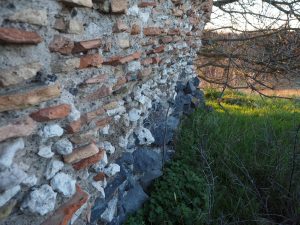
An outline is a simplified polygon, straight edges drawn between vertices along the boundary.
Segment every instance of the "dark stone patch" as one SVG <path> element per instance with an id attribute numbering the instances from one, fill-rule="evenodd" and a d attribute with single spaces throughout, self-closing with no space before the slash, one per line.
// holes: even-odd
<path id="1" fill-rule="evenodd" d="M 160 155 L 156 152 L 152 150 L 144 148 L 141 148 L 133 152 L 134 162 L 134 173 L 141 173 L 148 172 L 154 170 L 161 170 L 162 168 L 162 160 Z"/>
<path id="2" fill-rule="evenodd" d="M 167 122 L 163 122 L 156 127 L 152 127 L 151 132 L 155 139 L 155 140 L 154 144 L 158 146 L 163 146 L 165 142 L 166 145 L 171 144 L 174 138 L 174 134 L 179 124 L 179 120 L 177 117 L 171 116 L 169 118 L 168 116 Z"/>
<path id="3" fill-rule="evenodd" d="M 141 186 L 143 187 L 144 191 L 147 191 L 148 188 L 155 179 L 159 177 L 163 174 L 161 170 L 155 170 L 145 173 L 143 177 L 141 177 L 140 182 Z"/>
<path id="4" fill-rule="evenodd" d="M 130 189 L 127 193 L 125 197 L 121 200 L 122 208 L 124 209 L 124 213 L 127 214 L 131 214 L 138 210 L 142 205 L 148 198 L 148 195 L 143 191 L 142 187 L 138 184 L 137 185 Z"/>

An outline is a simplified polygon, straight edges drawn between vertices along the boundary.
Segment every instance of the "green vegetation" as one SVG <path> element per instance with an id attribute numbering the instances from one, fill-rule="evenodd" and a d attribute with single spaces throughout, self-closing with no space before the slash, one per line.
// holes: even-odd
<path id="1" fill-rule="evenodd" d="M 247 225 L 258 224 L 300 224 L 300 162 L 298 156 L 300 152 L 300 135 L 297 130 L 300 123 L 300 104 L 294 101 L 262 98 L 258 96 L 251 96 L 233 92 L 226 92 L 221 103 L 222 107 L 217 102 L 220 93 L 209 89 L 206 93 L 207 104 L 215 110 L 199 110 L 184 121 L 178 135 L 174 160 L 166 166 L 163 176 L 153 184 L 150 194 L 150 199 L 138 213 L 130 217 L 126 224 L 131 225 L 153 224 L 158 225 L 185 224 L 189 225 L 212 224 L 243 224 Z"/>

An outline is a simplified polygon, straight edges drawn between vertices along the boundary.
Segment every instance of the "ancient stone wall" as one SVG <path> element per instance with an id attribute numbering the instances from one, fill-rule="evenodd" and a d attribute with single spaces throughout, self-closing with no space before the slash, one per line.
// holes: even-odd
<path id="1" fill-rule="evenodd" d="M 193 65 L 193 61 L 201 46 L 201 33 L 210 14 L 212 1 L 172 0 L 148 1 L 142 0 L 10 0 L 0 2 L 0 204 L 0 224 L 15 225 L 29 225 L 42 224 L 57 225 L 97 223 L 120 224 L 125 220 L 127 215 L 137 210 L 147 198 L 147 188 L 152 180 L 160 176 L 163 162 L 168 159 L 173 151 L 172 146 L 173 137 L 182 114 L 191 112 L 195 108 L 202 104 L 202 92 L 197 89 L 199 84 Z"/>

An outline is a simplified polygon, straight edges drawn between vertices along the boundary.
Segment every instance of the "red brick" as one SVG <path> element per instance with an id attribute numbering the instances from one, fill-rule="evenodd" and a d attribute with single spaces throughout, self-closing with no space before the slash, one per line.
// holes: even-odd
<path id="1" fill-rule="evenodd" d="M 159 57 L 153 57 L 152 59 L 152 63 L 155 64 L 157 64 L 161 61 Z"/>
<path id="2" fill-rule="evenodd" d="M 165 46 L 163 45 L 160 46 L 151 50 L 147 52 L 147 55 L 152 54 L 160 53 L 164 52 L 164 50 Z"/>
<path id="3" fill-rule="evenodd" d="M 119 104 L 118 101 L 113 101 L 108 103 L 104 105 L 103 104 L 103 108 L 105 111 L 113 109 L 117 107 L 118 107 Z"/>
<path id="4" fill-rule="evenodd" d="M 158 64 L 160 62 L 160 58 L 158 57 L 150 57 L 152 58 L 147 58 L 140 63 L 143 65 Z"/>
<path id="5" fill-rule="evenodd" d="M 13 138 L 27 136 L 33 134 L 37 127 L 37 123 L 29 117 L 25 117 L 27 118 L 18 119 L 11 122 L 5 125 L 0 127 L 0 142 L 9 138 Z"/>
<path id="6" fill-rule="evenodd" d="M 38 111 L 31 113 L 30 116 L 36 121 L 41 122 L 53 120 L 58 119 L 62 119 L 68 116 L 71 110 L 71 109 L 70 105 L 66 104 L 62 104 L 60 105 L 54 106 L 42 109 Z"/>
<path id="7" fill-rule="evenodd" d="M 127 81 L 126 77 L 122 76 L 118 78 L 117 83 L 113 86 L 113 90 L 116 90 L 120 88 L 125 84 L 127 83 Z"/>
<path id="8" fill-rule="evenodd" d="M 163 33 L 163 29 L 158 27 L 147 27 L 143 29 L 144 35 L 147 36 L 157 36 Z"/>
<path id="9" fill-rule="evenodd" d="M 73 121 L 69 124 L 66 127 L 67 132 L 72 134 L 75 133 L 79 132 L 82 126 L 81 119 L 80 117 L 78 120 Z"/>
<path id="10" fill-rule="evenodd" d="M 155 38 L 152 37 L 147 40 L 144 40 L 141 44 L 142 46 L 157 45 L 158 44 L 158 40 Z"/>
<path id="11" fill-rule="evenodd" d="M 79 209 L 88 201 L 89 197 L 88 193 L 84 192 L 80 187 L 78 184 L 76 187 L 76 191 L 75 195 L 73 195 L 71 199 L 67 200 L 67 202 L 63 204 L 55 211 L 53 215 L 49 216 L 47 220 L 42 223 L 42 225 L 65 225 L 69 224 L 70 221 L 75 212 Z"/>
<path id="12" fill-rule="evenodd" d="M 114 56 L 106 60 L 105 60 L 103 64 L 106 65 L 116 66 L 122 64 L 123 64 L 136 60 L 140 58 L 142 54 L 141 52 L 135 52 L 135 53 L 125 56 L 121 57 L 123 56 Z"/>
<path id="13" fill-rule="evenodd" d="M 141 61 L 142 66 L 143 65 L 148 65 L 152 64 L 152 58 L 147 58 Z"/>
<path id="14" fill-rule="evenodd" d="M 108 96 L 112 93 L 112 89 L 111 88 L 104 85 L 102 85 L 99 89 L 91 94 L 90 94 L 84 99 L 87 100 L 95 100 Z"/>
<path id="15" fill-rule="evenodd" d="M 189 20 L 192 25 L 195 25 L 199 24 L 200 20 L 200 18 L 195 16 L 191 17 L 190 16 Z"/>
<path id="16" fill-rule="evenodd" d="M 119 60 L 121 64 L 124 64 L 132 61 L 137 60 L 141 57 L 142 53 L 140 52 L 136 52 L 127 56 L 123 57 Z"/>
<path id="17" fill-rule="evenodd" d="M 113 13 L 125 13 L 128 7 L 128 0 L 111 0 L 111 9 Z"/>
<path id="18" fill-rule="evenodd" d="M 104 65 L 108 65 L 115 66 L 120 64 L 120 59 L 123 57 L 119 56 L 114 56 L 110 58 L 105 60 L 103 63 Z"/>
<path id="19" fill-rule="evenodd" d="M 55 35 L 50 43 L 48 47 L 51 52 L 58 52 L 64 55 L 67 55 L 72 53 L 72 50 L 74 46 L 74 42 L 70 39 L 60 35 Z"/>
<path id="20" fill-rule="evenodd" d="M 100 108 L 96 110 L 91 112 L 86 113 L 83 117 L 85 122 L 89 122 L 96 118 L 96 117 L 104 114 L 105 112 L 104 108 Z"/>
<path id="21" fill-rule="evenodd" d="M 102 150 L 101 149 L 98 153 L 90 157 L 84 159 L 76 163 L 72 164 L 72 165 L 75 170 L 79 170 L 87 168 L 103 159 L 104 155 L 104 151 Z"/>
<path id="22" fill-rule="evenodd" d="M 141 33 L 141 27 L 137 24 L 133 24 L 131 28 L 131 35 L 137 35 Z"/>
<path id="23" fill-rule="evenodd" d="M 68 132 L 69 133 L 73 134 L 79 132 L 82 126 L 83 126 L 88 123 L 94 119 L 98 116 L 103 115 L 105 112 L 106 111 L 102 108 L 100 108 L 94 111 L 89 112 L 81 116 L 80 119 L 79 119 L 68 124 L 66 128 Z"/>
<path id="24" fill-rule="evenodd" d="M 182 40 L 182 38 L 178 36 L 174 36 L 176 37 L 173 37 L 173 42 L 177 42 L 181 40 Z"/>
<path id="25" fill-rule="evenodd" d="M 118 33 L 126 31 L 129 29 L 127 25 L 121 20 L 117 20 L 117 21 L 114 25 L 112 29 L 112 30 L 114 33 Z"/>
<path id="26" fill-rule="evenodd" d="M 112 47 L 112 41 L 109 37 L 105 42 L 103 46 L 103 51 L 106 52 L 110 52 Z"/>
<path id="27" fill-rule="evenodd" d="M 171 36 L 167 36 L 163 38 L 160 40 L 160 42 L 165 44 L 170 43 L 174 40 L 173 39 Z"/>
<path id="28" fill-rule="evenodd" d="M 14 28 L 0 28 L 0 44 L 1 42 L 5 43 L 20 44 L 37 44 L 41 42 L 43 40 L 40 35 L 35 32 L 31 32 Z"/>
<path id="29" fill-rule="evenodd" d="M 87 80 L 84 81 L 84 84 L 90 84 L 103 83 L 107 81 L 108 80 L 108 76 L 104 74 L 99 74 L 101 75 L 97 75 L 87 79 Z"/>
<path id="30" fill-rule="evenodd" d="M 112 118 L 111 117 L 107 117 L 107 118 L 102 119 L 96 122 L 96 126 L 99 128 L 105 127 L 107 125 L 112 121 Z"/>
<path id="31" fill-rule="evenodd" d="M 151 67 L 147 67 L 147 68 L 142 69 L 144 70 L 139 71 L 138 75 L 138 79 L 141 80 L 145 78 L 150 76 L 152 72 L 152 68 Z"/>
<path id="32" fill-rule="evenodd" d="M 137 73 L 139 74 L 137 75 L 139 80 L 141 80 L 145 78 L 146 77 L 150 76 L 152 72 L 152 67 L 145 67 Z"/>
<path id="33" fill-rule="evenodd" d="M 138 6 L 138 7 L 142 8 L 149 7 L 156 7 L 157 5 L 157 3 L 155 2 L 145 2 L 143 1 L 139 3 Z"/>
<path id="34" fill-rule="evenodd" d="M 106 176 L 104 172 L 100 172 L 92 178 L 96 181 L 104 181 L 104 180 Z"/>
<path id="35" fill-rule="evenodd" d="M 65 31 L 67 29 L 67 25 L 64 19 L 65 18 L 58 18 L 57 20 L 56 18 L 53 28 L 60 31 Z"/>
<path id="36" fill-rule="evenodd" d="M 103 62 L 103 58 L 98 54 L 89 54 L 91 55 L 87 55 L 80 58 L 80 69 L 92 67 L 99 67 L 101 66 Z"/>
<path id="37" fill-rule="evenodd" d="M 180 35 L 181 33 L 179 29 L 169 29 L 167 33 L 169 35 Z"/>
<path id="38" fill-rule="evenodd" d="M 58 85 L 53 85 L 51 86 L 44 86 L 36 88 L 29 88 L 23 91 L 18 92 L 0 96 L 0 112 L 18 109 L 29 107 L 41 103 L 39 102 L 47 101 L 49 100 L 60 96 L 60 86 Z"/>
<path id="39" fill-rule="evenodd" d="M 179 9 L 176 8 L 176 9 L 171 10 L 173 11 L 173 15 L 177 17 L 181 17 L 183 14 L 184 13 L 183 10 Z"/>
<path id="40" fill-rule="evenodd" d="M 97 129 L 92 129 L 92 130 L 85 131 L 87 132 L 77 134 L 70 137 L 70 141 L 75 144 L 80 145 L 84 145 L 88 143 L 96 143 L 96 142 L 98 139 L 98 134 Z"/>
<path id="41" fill-rule="evenodd" d="M 87 52 L 87 51 L 92 49 L 96 49 L 100 47 L 101 47 L 102 42 L 101 39 L 94 39 L 92 40 L 88 40 L 77 42 L 74 43 L 74 47 L 72 51 L 72 53 Z"/>
<path id="42" fill-rule="evenodd" d="M 73 163 L 71 164 L 78 162 L 82 160 L 90 157 L 98 153 L 99 151 L 98 147 L 93 143 L 90 144 L 79 148 L 74 149 L 72 153 L 68 155 L 64 155 L 64 161 L 67 163 Z"/>

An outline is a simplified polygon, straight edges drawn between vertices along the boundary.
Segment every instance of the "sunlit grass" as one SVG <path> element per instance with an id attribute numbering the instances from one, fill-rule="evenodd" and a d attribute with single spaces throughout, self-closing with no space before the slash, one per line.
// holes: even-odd
<path id="1" fill-rule="evenodd" d="M 209 90 L 205 93 L 208 104 L 213 110 L 199 110 L 184 121 L 178 135 L 174 160 L 167 167 L 162 178 L 156 181 L 152 189 L 150 202 L 134 217 L 129 218 L 128 224 L 241 224 L 249 225 L 256 224 L 300 224 L 300 221 L 296 221 L 300 212 L 300 162 L 296 153 L 300 152 L 299 136 L 297 130 L 300 123 L 300 104 L 296 101 L 278 99 L 262 98 L 256 95 L 248 95 L 236 92 L 226 92 L 220 101 L 220 92 Z M 173 196 L 180 196 L 175 201 Z"/>

